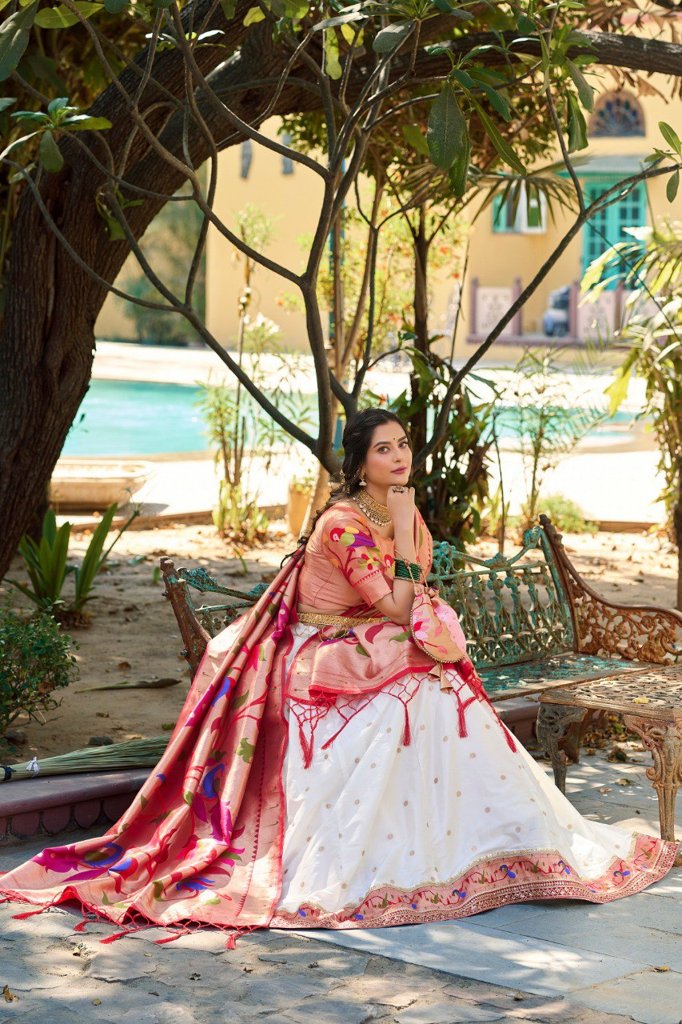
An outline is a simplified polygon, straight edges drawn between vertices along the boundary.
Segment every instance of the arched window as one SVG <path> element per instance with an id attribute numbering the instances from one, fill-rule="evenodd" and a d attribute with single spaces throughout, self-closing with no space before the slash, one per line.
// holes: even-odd
<path id="1" fill-rule="evenodd" d="M 644 136 L 645 132 L 644 119 L 642 109 L 637 99 L 632 95 L 624 91 L 605 93 L 598 98 L 589 123 L 589 134 L 594 137 L 635 136 Z"/>

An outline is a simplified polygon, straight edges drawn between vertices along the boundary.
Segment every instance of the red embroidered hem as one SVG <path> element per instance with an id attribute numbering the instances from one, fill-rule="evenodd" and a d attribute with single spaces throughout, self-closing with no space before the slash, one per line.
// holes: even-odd
<path id="1" fill-rule="evenodd" d="M 467 917 L 505 905 L 533 900 L 576 899 L 602 904 L 637 893 L 662 877 L 673 867 L 680 844 L 637 833 L 633 853 L 629 858 L 615 858 L 605 873 L 595 880 L 583 880 L 561 857 L 558 851 L 536 855 L 513 853 L 508 856 L 481 860 L 459 877 L 443 883 L 426 883 L 411 892 L 386 885 L 371 891 L 360 904 L 332 912 L 304 903 L 295 912 L 277 911 L 269 926 L 276 928 L 315 928 L 338 929 L 387 927 L 404 924 L 419 924 Z"/>

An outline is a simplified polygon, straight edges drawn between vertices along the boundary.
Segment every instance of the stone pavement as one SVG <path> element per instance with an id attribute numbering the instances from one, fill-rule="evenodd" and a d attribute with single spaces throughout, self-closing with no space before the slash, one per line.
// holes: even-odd
<path id="1" fill-rule="evenodd" d="M 682 869 L 674 869 L 665 879 L 638 895 L 602 907 L 574 901 L 525 903 L 438 925 L 338 932 L 257 932 L 239 939 L 236 951 L 224 952 L 224 936 L 207 930 L 158 947 L 153 940 L 166 934 L 151 928 L 108 945 L 99 943 L 115 926 L 92 922 L 84 933 L 73 933 L 81 913 L 60 907 L 18 922 L 12 916 L 26 907 L 0 904 L 0 1024 L 76 1024 L 102 1021 L 111 1024 L 254 1024 L 265 1021 L 299 1024 L 455 1024 L 459 1022 L 510 1021 L 567 1024 L 679 1024 L 682 1020 Z M 569 771 L 568 795 L 585 815 L 613 822 L 626 820 L 641 831 L 655 831 L 656 800 L 644 774 L 647 755 L 633 753 L 640 763 L 612 764 L 600 755 Z M 19 846 L 0 847 L 0 871 L 36 853 L 45 844 L 32 840 Z"/>

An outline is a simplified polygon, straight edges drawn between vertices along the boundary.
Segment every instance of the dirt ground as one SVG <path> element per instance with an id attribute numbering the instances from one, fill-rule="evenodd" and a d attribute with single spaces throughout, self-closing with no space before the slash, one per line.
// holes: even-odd
<path id="1" fill-rule="evenodd" d="M 266 545 L 244 554 L 248 573 L 243 575 L 240 561 L 210 526 L 179 525 L 128 532 L 115 548 L 106 571 L 99 575 L 88 607 L 92 615 L 91 627 L 70 630 L 78 644 L 79 678 L 62 692 L 61 706 L 47 714 L 45 722 L 15 722 L 26 738 L 14 748 L 17 762 L 32 754 L 39 758 L 85 747 L 93 737 L 108 737 L 114 741 L 159 735 L 171 730 L 184 701 L 190 682 L 189 671 L 180 653 L 183 644 L 171 609 L 163 595 L 163 586 L 156 569 L 163 554 L 173 558 L 177 566 L 201 565 L 238 589 L 248 589 L 261 578 L 272 578 L 284 554 L 295 546 L 283 522 L 273 522 Z M 601 533 L 594 535 L 564 535 L 565 546 L 579 571 L 604 596 L 627 603 L 675 606 L 676 552 L 664 537 L 652 535 Z M 155 689 L 97 690 L 107 684 L 155 679 L 177 680 L 177 684 Z M 84 536 L 73 537 L 71 555 L 80 555 L 88 541 Z M 7 576 L 23 579 L 21 563 L 18 559 Z M 7 592 L 18 606 L 12 587 L 0 584 L 0 601 Z M 487 557 L 494 553 L 494 545 L 483 543 L 479 552 Z"/>

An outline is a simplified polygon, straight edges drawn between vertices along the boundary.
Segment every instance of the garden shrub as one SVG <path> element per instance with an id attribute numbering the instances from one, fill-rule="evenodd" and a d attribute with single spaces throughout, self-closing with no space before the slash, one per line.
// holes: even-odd
<path id="1" fill-rule="evenodd" d="M 33 719 L 38 719 L 39 713 L 56 708 L 61 702 L 53 697 L 53 692 L 68 685 L 77 676 L 77 667 L 73 649 L 77 646 L 71 636 L 61 632 L 56 621 L 44 612 L 38 612 L 26 620 L 8 607 L 0 608 L 0 740 L 14 720 L 23 712 Z"/>
<path id="2" fill-rule="evenodd" d="M 586 519 L 582 510 L 576 502 L 562 494 L 555 494 L 540 499 L 538 503 L 539 511 L 547 515 L 555 526 L 562 531 L 570 533 L 595 533 L 598 525 Z"/>

